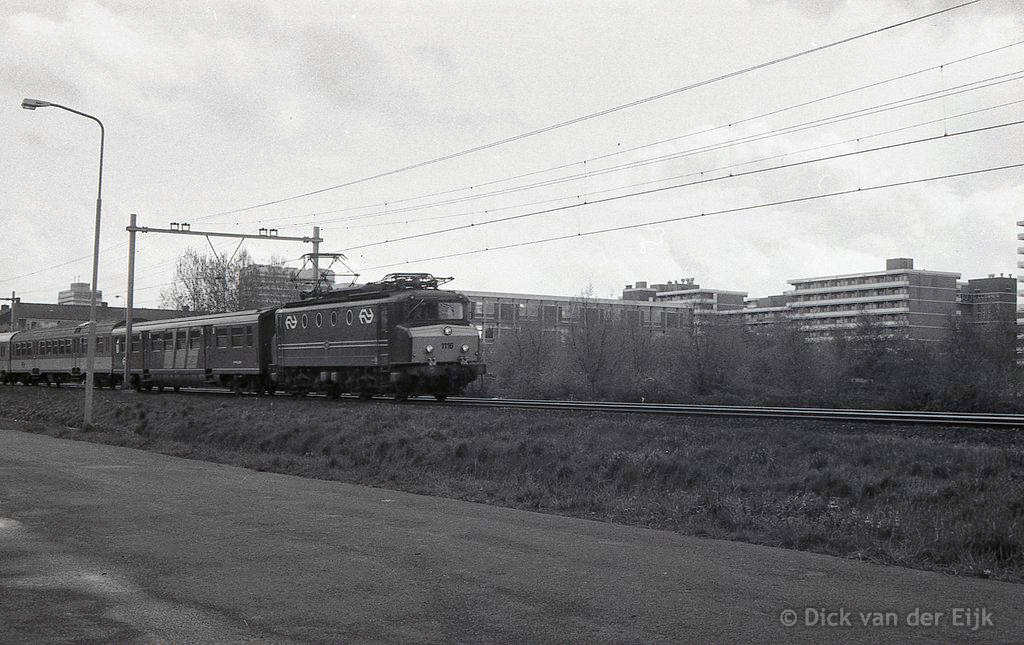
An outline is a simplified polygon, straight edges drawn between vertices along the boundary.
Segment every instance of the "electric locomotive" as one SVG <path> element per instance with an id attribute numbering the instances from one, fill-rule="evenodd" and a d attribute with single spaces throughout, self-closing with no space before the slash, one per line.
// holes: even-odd
<path id="1" fill-rule="evenodd" d="M 440 399 L 461 393 L 464 387 L 486 371 L 481 359 L 479 333 L 469 322 L 470 302 L 464 295 L 437 288 L 453 278 L 439 278 L 423 273 L 398 273 L 386 275 L 381 281 L 335 290 L 311 300 L 282 305 L 276 312 L 274 350 L 275 364 L 271 366 L 271 382 L 280 389 L 296 391 L 321 391 L 331 394 L 349 392 L 368 397 L 378 394 L 392 394 L 399 400 L 418 394 L 428 394 Z"/>
<path id="2" fill-rule="evenodd" d="M 215 386 L 259 393 L 283 390 L 298 394 L 321 392 L 331 395 L 351 392 L 365 398 L 388 393 L 401 400 L 417 394 L 430 394 L 439 399 L 458 394 L 484 371 L 478 332 L 469 322 L 470 302 L 463 294 L 437 289 L 453 278 L 439 278 L 423 273 L 390 274 L 378 282 L 352 286 L 273 309 L 243 311 L 137 323 L 127 343 L 123 321 L 100 323 L 97 330 L 96 385 L 116 385 L 122 378 L 127 349 L 131 387 L 147 390 L 186 386 Z M 0 335 L 0 382 L 49 383 L 84 380 L 87 324 Z"/>

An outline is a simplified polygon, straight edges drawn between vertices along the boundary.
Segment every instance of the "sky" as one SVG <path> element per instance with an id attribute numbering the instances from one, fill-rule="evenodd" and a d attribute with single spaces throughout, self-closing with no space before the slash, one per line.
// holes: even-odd
<path id="1" fill-rule="evenodd" d="M 285 236 L 308 236 L 320 225 L 324 252 L 342 252 L 361 283 L 400 270 L 455 277 L 452 289 L 618 297 L 626 284 L 694 278 L 702 286 L 763 296 L 788 290 L 787 279 L 879 270 L 888 257 L 913 257 L 917 268 L 959 272 L 965 278 L 1016 272 L 1017 220 L 1024 220 L 1024 171 L 1021 167 L 875 189 L 881 186 L 1024 163 L 1024 125 L 1004 125 L 1024 120 L 1024 0 L 987 0 L 810 54 L 471 153 L 463 152 L 638 101 L 955 5 L 959 0 L 523 2 L 369 2 L 229 1 L 173 2 L 7 0 L 0 7 L 0 222 L 0 296 L 12 290 L 26 302 L 52 302 L 73 281 L 90 281 L 100 130 L 94 122 L 56 108 L 20 109 L 24 97 L 57 103 L 100 118 L 105 125 L 99 286 L 110 305 L 122 305 L 127 286 L 128 215 L 150 228 L 188 221 L 194 230 L 247 234 L 274 227 Z M 175 259 L 189 248 L 210 252 L 206 238 L 150 234 L 138 235 L 135 306 L 157 306 L 174 276 Z M 298 268 L 310 244 L 250 240 L 241 245 L 257 262 L 284 260 Z M 210 238 L 217 251 L 231 256 L 238 241 Z"/>

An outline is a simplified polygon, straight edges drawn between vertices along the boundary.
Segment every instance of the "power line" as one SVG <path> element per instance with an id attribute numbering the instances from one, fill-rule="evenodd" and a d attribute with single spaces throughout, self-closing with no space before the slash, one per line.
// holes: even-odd
<path id="1" fill-rule="evenodd" d="M 715 177 L 604 198 L 597 200 L 515 215 L 404 236 L 388 240 L 349 247 L 341 250 L 346 251 L 355 250 L 446 233 L 516 220 L 543 214 L 548 214 L 585 206 L 603 203 L 660 192 L 736 178 L 854 156 L 945 139 L 1024 124 L 1024 119 L 1013 122 L 982 127 L 959 132 L 939 135 L 857 151 L 843 153 L 785 164 Z"/>
<path id="2" fill-rule="evenodd" d="M 885 135 L 900 132 L 1018 104 L 1024 103 L 1024 99 L 1016 100 L 920 122 L 909 125 L 826 144 L 819 145 L 782 153 L 668 177 L 623 185 L 594 191 L 580 195 L 572 195 L 481 210 L 404 220 L 395 220 L 366 224 L 358 224 L 342 227 L 345 231 L 362 228 L 370 228 L 426 222 L 485 214 L 581 198 L 687 178 L 740 167 L 851 143 L 863 141 Z"/>
<path id="3" fill-rule="evenodd" d="M 969 60 L 1001 51 L 1024 44 L 1024 39 L 936 65 L 816 98 L 800 103 L 787 106 L 727 123 L 659 140 L 593 157 L 467 186 L 369 204 L 299 215 L 255 220 L 257 223 L 274 222 L 374 208 L 386 207 L 417 200 L 471 190 L 589 163 L 659 145 L 712 132 L 808 106 L 900 80 L 904 80 L 928 72 L 938 70 Z"/>
<path id="4" fill-rule="evenodd" d="M 557 123 L 517 135 L 373 175 L 314 190 L 245 207 L 223 211 L 195 219 L 202 220 L 218 216 L 238 213 L 307 197 L 435 164 L 520 140 L 662 99 L 670 96 L 735 77 L 835 47 L 981 2 L 983 0 L 969 0 L 958 4 L 835 41 L 770 60 L 674 89 Z"/>
<path id="5" fill-rule="evenodd" d="M 739 145 L 756 142 L 782 135 L 790 134 L 884 112 L 908 107 L 1014 81 L 1024 79 L 1024 69 L 971 82 L 943 90 L 937 90 L 860 109 L 781 127 L 733 139 L 638 160 L 593 171 L 549 179 L 521 186 L 516 186 L 484 193 L 402 208 L 383 213 L 367 213 L 326 220 L 317 220 L 320 225 L 340 222 L 381 217 L 386 215 L 417 211 L 437 206 L 443 206 L 549 186 L 645 166 L 721 150 Z"/>
<path id="6" fill-rule="evenodd" d="M 585 237 L 600 234 L 627 230 L 700 218 L 715 215 L 734 213 L 763 208 L 786 205 L 839 196 L 955 178 L 1024 167 L 1024 163 L 1013 164 L 950 174 L 845 190 L 727 209 L 620 226 L 515 243 L 423 258 L 362 268 L 366 271 L 463 256 L 492 251 L 509 249 L 556 241 Z"/>
<path id="7" fill-rule="evenodd" d="M 32 272 L 0 280 L 0 284 L 13 281 L 47 272 L 54 269 L 70 265 L 94 257 L 90 254 L 76 258 Z M 101 253 L 111 251 L 122 247 L 127 246 L 128 242 L 124 242 L 107 247 L 101 250 Z"/>

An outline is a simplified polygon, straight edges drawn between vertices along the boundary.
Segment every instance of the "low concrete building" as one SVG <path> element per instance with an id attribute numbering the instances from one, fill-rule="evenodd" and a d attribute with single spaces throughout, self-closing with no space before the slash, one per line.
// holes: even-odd
<path id="1" fill-rule="evenodd" d="M 18 331 L 67 325 L 77 325 L 90 319 L 90 305 L 66 305 L 47 303 L 24 303 L 19 300 L 14 303 L 15 318 L 13 330 Z M 133 319 L 141 321 L 158 320 L 192 315 L 196 312 L 176 310 L 141 308 L 133 308 Z M 121 320 L 125 319 L 125 309 L 121 307 L 111 307 L 97 304 L 96 315 L 98 321 Z M 0 307 L 0 331 L 11 331 L 11 306 L 3 303 Z"/>
<path id="2" fill-rule="evenodd" d="M 543 332 L 564 337 L 572 323 L 582 320 L 586 316 L 648 330 L 655 333 L 689 332 L 693 325 L 693 308 L 690 303 L 609 299 L 501 292 L 460 291 L 472 300 L 471 320 L 480 330 L 485 344 L 494 343 L 501 335 L 522 327 L 526 323 L 537 325 Z"/>
<path id="3" fill-rule="evenodd" d="M 670 301 L 688 303 L 697 312 L 718 312 L 744 309 L 747 292 L 702 288 L 691 277 L 677 281 L 671 281 L 667 283 L 649 285 L 644 281 L 639 281 L 634 285 L 626 285 L 622 294 L 622 301 L 650 301 L 665 302 Z"/>

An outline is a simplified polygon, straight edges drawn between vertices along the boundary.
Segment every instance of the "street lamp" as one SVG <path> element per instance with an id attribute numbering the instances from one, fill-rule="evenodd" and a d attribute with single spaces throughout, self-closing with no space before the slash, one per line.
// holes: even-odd
<path id="1" fill-rule="evenodd" d="M 98 277 L 99 249 L 101 214 L 102 177 L 103 163 L 104 141 L 105 132 L 102 122 L 94 116 L 54 103 L 36 99 L 24 98 L 22 104 L 23 109 L 33 110 L 40 107 L 55 107 L 87 118 L 96 122 L 100 128 L 99 177 L 96 204 L 92 280 L 90 299 L 90 311 L 86 373 L 84 423 L 88 427 L 92 421 L 93 388 L 94 382 L 96 343 L 96 296 Z"/>

